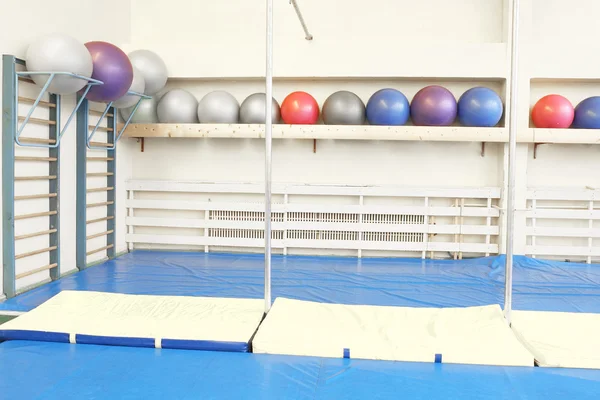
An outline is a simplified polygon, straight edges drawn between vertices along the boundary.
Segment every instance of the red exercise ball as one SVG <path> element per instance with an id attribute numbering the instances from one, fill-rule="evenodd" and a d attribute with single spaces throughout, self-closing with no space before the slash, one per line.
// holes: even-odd
<path id="1" fill-rule="evenodd" d="M 538 128 L 569 128 L 573 122 L 575 113 L 574 108 L 570 101 L 562 96 L 554 94 L 545 96 L 538 101 L 533 108 L 532 115 L 533 124 Z"/>
<path id="2" fill-rule="evenodd" d="M 295 91 L 297 92 L 290 93 L 284 100 L 281 105 L 281 117 L 285 124 L 315 124 L 318 120 L 320 111 L 317 101 L 308 93 L 300 91 Z"/>

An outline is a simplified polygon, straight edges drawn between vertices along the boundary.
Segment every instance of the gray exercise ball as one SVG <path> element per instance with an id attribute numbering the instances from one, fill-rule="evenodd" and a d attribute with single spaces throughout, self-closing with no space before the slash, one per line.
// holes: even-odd
<path id="1" fill-rule="evenodd" d="M 149 50 L 137 50 L 127 54 L 133 66 L 140 71 L 145 81 L 145 87 L 144 94 L 153 95 L 161 90 L 165 87 L 168 77 L 168 73 L 166 65 L 162 58 L 155 53 Z"/>
<path id="2" fill-rule="evenodd" d="M 237 123 L 239 118 L 239 104 L 233 95 L 225 91 L 214 91 L 205 95 L 198 104 L 197 113 L 198 118 L 201 123 L 228 123 L 230 124 Z"/>
<path id="3" fill-rule="evenodd" d="M 160 100 L 157 107 L 157 111 L 159 122 L 164 123 L 198 123 L 197 116 L 198 100 L 189 92 L 182 89 L 174 89 L 167 92 Z"/>
<path id="4" fill-rule="evenodd" d="M 132 91 L 138 93 L 143 94 L 145 89 L 145 81 L 143 76 L 139 70 L 135 67 L 133 67 L 133 80 L 128 91 Z M 140 96 L 126 94 L 117 100 L 113 102 L 113 106 L 117 108 L 126 108 L 134 106 L 140 100 Z"/>
<path id="5" fill-rule="evenodd" d="M 242 103 L 240 107 L 240 122 L 250 124 L 264 124 L 266 117 L 266 93 L 254 93 L 246 98 Z M 272 123 L 278 123 L 280 119 L 280 105 L 273 97 L 272 102 Z"/>
<path id="6" fill-rule="evenodd" d="M 159 123 L 157 113 L 157 99 L 153 97 L 154 98 L 148 99 L 143 99 L 138 108 L 132 118 L 130 123 L 141 124 Z M 122 118 L 126 122 L 135 106 L 119 109 Z"/>
<path id="7" fill-rule="evenodd" d="M 365 120 L 365 106 L 362 100 L 354 93 L 347 91 L 338 91 L 328 97 L 322 107 L 322 114 L 324 123 L 330 125 L 362 125 Z"/>

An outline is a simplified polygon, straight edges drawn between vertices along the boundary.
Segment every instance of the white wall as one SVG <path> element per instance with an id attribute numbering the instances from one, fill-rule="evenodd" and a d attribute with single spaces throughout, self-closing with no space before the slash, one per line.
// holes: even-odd
<path id="1" fill-rule="evenodd" d="M 105 40 L 119 45 L 129 41 L 130 25 L 129 0 L 105 0 L 101 2 L 90 0 L 58 0 L 51 2 L 40 0 L 31 0 L 26 2 L 9 1 L 3 2 L 0 17 L 0 52 L 24 58 L 28 44 L 38 36 L 55 31 L 67 33 L 84 42 L 92 40 Z M 60 201 L 61 247 L 61 267 L 63 273 L 75 269 L 75 179 L 76 175 L 75 132 L 74 122 L 61 143 L 61 197 Z M 28 220 L 16 221 L 16 234 L 45 230 L 48 226 L 47 217 Z M 17 274 L 48 264 L 48 254 L 37 255 L 17 261 Z M 48 175 L 47 165 L 38 163 L 19 163 L 15 172 L 17 176 Z M 17 253 L 29 251 L 47 247 L 48 237 L 41 237 L 17 242 Z M 41 200 L 16 205 L 16 213 L 26 213 L 49 210 L 47 201 Z M 40 193 L 47 192 L 47 182 L 19 183 L 15 187 L 21 193 Z M 17 288 L 22 287 L 42 281 L 50 277 L 47 271 L 17 281 Z M 123 210 L 119 209 L 118 250 L 125 249 L 123 230 L 124 223 Z M 119 162 L 119 180 L 122 184 L 128 177 L 130 169 L 127 161 Z M 26 128 L 26 136 L 42 136 L 45 128 L 32 125 Z M 46 155 L 48 150 L 17 149 L 17 154 L 41 156 Z M 64 99 L 63 125 L 72 108 L 73 95 Z M 120 158 L 128 159 L 127 149 L 119 149 Z M 29 89 L 24 89 L 27 96 L 37 96 L 35 92 Z M 28 112 L 26 106 L 20 106 L 20 116 Z M 47 118 L 47 112 L 39 110 L 36 115 Z"/>
<path id="2" fill-rule="evenodd" d="M 389 85 L 402 89 L 409 98 L 421 87 L 434 82 L 444 84 L 458 97 L 466 88 L 483 83 L 498 90 L 505 98 L 505 82 L 510 84 L 510 0 L 469 0 L 385 1 L 300 0 L 299 4 L 314 40 L 307 42 L 289 2 L 275 2 L 274 52 L 275 96 L 280 103 L 288 92 L 299 89 L 311 92 L 321 105 L 330 93 L 342 89 L 354 90 L 365 102 L 375 90 Z M 132 0 L 132 40 L 125 48 L 148 48 L 156 51 L 166 60 L 172 77 L 169 86 L 187 88 L 199 98 L 211 90 L 224 89 L 234 94 L 240 102 L 249 94 L 263 90 L 265 38 L 265 9 L 263 1 L 196 2 L 181 0 Z M 399 184 L 429 186 L 506 186 L 505 145 L 487 145 L 485 158 L 480 156 L 480 143 L 439 143 L 320 141 L 315 155 L 310 141 L 276 141 L 273 150 L 274 180 L 297 182 Z M 566 95 L 575 104 L 585 97 L 600 93 L 597 56 L 600 44 L 594 39 L 596 1 L 580 0 L 576 6 L 565 1 L 521 0 L 518 114 L 520 131 L 530 130 L 529 109 L 541 96 L 554 92 Z M 146 151 L 133 154 L 134 178 L 145 179 L 259 181 L 263 179 L 263 143 L 255 140 L 146 139 Z M 533 145 L 523 144 L 519 146 L 517 170 L 517 208 L 524 208 L 526 187 L 598 187 L 598 147 L 586 145 L 546 145 L 538 147 L 538 158 L 533 160 Z M 522 231 L 527 222 L 522 212 L 517 218 L 517 229 Z M 526 241 L 522 234 L 517 244 L 517 252 L 524 252 Z M 168 169 L 155 160 L 168 157 Z M 583 78 L 577 84 L 567 78 Z M 532 83 L 533 78 L 547 78 Z"/>

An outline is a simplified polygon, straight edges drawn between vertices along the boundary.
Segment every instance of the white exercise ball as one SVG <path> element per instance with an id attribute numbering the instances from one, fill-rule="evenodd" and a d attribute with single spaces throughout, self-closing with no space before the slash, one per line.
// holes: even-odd
<path id="1" fill-rule="evenodd" d="M 161 90 L 165 87 L 168 77 L 168 73 L 166 65 L 162 58 L 155 53 L 149 50 L 136 50 L 128 54 L 133 66 L 139 70 L 144 78 L 145 82 L 145 89 L 144 93 L 148 95 L 153 95 Z"/>
<path id="2" fill-rule="evenodd" d="M 219 90 L 206 94 L 200 101 L 198 107 L 198 118 L 201 123 L 222 123 L 233 124 L 238 122 L 239 118 L 239 111 L 240 107 L 238 102 L 234 96 L 225 91 Z"/>
<path id="3" fill-rule="evenodd" d="M 138 93 L 143 94 L 145 89 L 145 81 L 143 76 L 139 70 L 135 67 L 133 67 L 133 80 L 131 85 L 128 91 L 132 91 Z M 126 95 L 113 102 L 113 106 L 119 108 L 125 108 L 133 106 L 139 101 L 140 97 L 135 95 Z"/>
<path id="4" fill-rule="evenodd" d="M 157 111 L 159 122 L 164 123 L 197 123 L 198 121 L 197 111 L 198 107 L 198 102 L 194 95 L 187 91 L 182 89 L 173 89 L 164 94 L 160 100 L 157 107 Z"/>
<path id="5" fill-rule="evenodd" d="M 35 72 L 70 72 L 87 77 L 91 77 L 93 70 L 92 56 L 83 43 L 68 35 L 60 33 L 52 33 L 39 38 L 29 45 L 26 54 L 26 67 L 28 71 Z M 65 75 L 55 75 L 48 89 L 49 93 L 62 94 L 70 94 L 75 93 L 87 85 L 87 80 Z M 49 75 L 31 75 L 31 77 L 37 85 L 44 86 L 49 79 Z"/>
<path id="6" fill-rule="evenodd" d="M 153 97 L 154 98 L 148 99 L 143 99 L 138 108 L 132 118 L 130 123 L 141 124 L 158 123 L 159 122 L 157 114 L 157 99 Z M 135 107 L 134 105 L 133 107 L 123 108 L 119 110 L 122 118 L 126 122 Z"/>

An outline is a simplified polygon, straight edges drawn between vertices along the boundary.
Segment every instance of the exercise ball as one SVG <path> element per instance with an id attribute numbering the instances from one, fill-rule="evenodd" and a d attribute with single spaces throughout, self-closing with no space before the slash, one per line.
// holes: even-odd
<path id="1" fill-rule="evenodd" d="M 561 95 L 553 94 L 542 97 L 534 106 L 531 115 L 534 126 L 538 128 L 569 128 L 574 120 L 575 111 L 570 101 Z"/>
<path id="2" fill-rule="evenodd" d="M 157 107 L 157 114 L 160 123 L 198 123 L 198 118 L 197 112 L 198 108 L 198 100 L 189 92 L 182 89 L 174 89 L 167 92 L 159 101 Z"/>
<path id="3" fill-rule="evenodd" d="M 264 124 L 266 119 L 266 93 L 254 93 L 245 99 L 240 106 L 239 117 L 241 123 L 254 124 Z M 273 97 L 272 102 L 272 117 L 271 119 L 272 123 L 278 123 L 280 119 L 280 105 Z"/>
<path id="4" fill-rule="evenodd" d="M 315 124 L 317 121 L 320 113 L 318 104 L 314 98 L 308 93 L 301 91 L 297 91 L 289 94 L 283 101 L 281 107 L 281 117 L 286 124 Z"/>
<path id="5" fill-rule="evenodd" d="M 493 127 L 497 125 L 501 118 L 504 110 L 502 100 L 498 94 L 494 90 L 484 87 L 475 87 L 468 90 L 459 98 L 458 105 L 458 118 L 462 125 L 477 127 Z"/>
<path id="6" fill-rule="evenodd" d="M 103 85 L 92 86 L 87 96 L 87 100 L 98 102 L 107 102 L 114 101 L 124 96 L 129 89 L 133 81 L 133 67 L 127 55 L 119 48 L 111 43 L 99 41 L 93 41 L 85 44 L 92 57 L 93 63 L 93 69 L 92 78 L 102 81 Z"/>
<path id="7" fill-rule="evenodd" d="M 168 77 L 168 73 L 166 65 L 160 56 L 149 50 L 142 49 L 129 53 L 129 58 L 134 66 L 140 71 L 145 81 L 145 89 L 144 94 L 153 95 L 161 90 L 165 87 Z"/>
<path id="8" fill-rule="evenodd" d="M 409 101 L 403 93 L 395 89 L 387 88 L 376 91 L 369 99 L 366 108 L 366 117 L 369 123 L 373 125 L 403 125 L 408 121 L 410 114 L 410 108 Z"/>
<path id="9" fill-rule="evenodd" d="M 600 129 L 600 96 L 594 96 L 585 99 L 578 104 L 574 111 L 574 116 L 573 127 L 583 129 Z"/>
<path id="10" fill-rule="evenodd" d="M 158 123 L 159 121 L 157 113 L 157 99 L 153 97 L 154 98 L 148 99 L 143 99 L 131 120 L 130 123 L 143 124 Z M 136 106 L 131 107 L 119 109 L 121 116 L 126 122 L 135 107 Z"/>
<path id="11" fill-rule="evenodd" d="M 438 85 L 432 85 L 423 88 L 417 92 L 412 101 L 410 107 L 412 120 L 415 125 L 422 126 L 447 126 L 452 124 L 456 118 L 457 114 L 457 103 L 453 94 L 447 89 Z"/>
<path id="12" fill-rule="evenodd" d="M 93 67 L 92 57 L 83 43 L 81 43 L 69 35 L 58 33 L 53 33 L 39 38 L 29 45 L 26 54 L 26 66 L 28 71 L 45 72 L 70 72 L 87 77 L 92 77 Z M 77 92 L 86 86 L 88 82 L 86 80 L 64 75 L 56 75 L 49 86 L 48 92 L 58 94 L 72 94 Z M 49 75 L 32 75 L 31 77 L 36 84 L 43 87 L 49 78 Z"/>
<path id="13" fill-rule="evenodd" d="M 362 100 L 355 94 L 349 91 L 339 91 L 330 95 L 323 104 L 322 113 L 324 123 L 330 125 L 362 125 L 365 120 L 365 106 Z"/>
<path id="14" fill-rule="evenodd" d="M 225 123 L 230 124 L 237 123 L 239 119 L 239 111 L 240 107 L 238 102 L 234 96 L 225 91 L 219 90 L 206 94 L 200 101 L 197 106 L 197 117 L 201 123 Z"/>
<path id="15" fill-rule="evenodd" d="M 137 68 L 133 67 L 133 80 L 131 85 L 128 91 L 132 91 L 134 92 L 143 94 L 145 87 L 145 82 L 144 78 L 141 73 Z M 140 100 L 140 96 L 126 94 L 126 95 L 115 101 L 114 100 L 113 106 L 119 108 L 127 108 L 133 106 Z"/>

